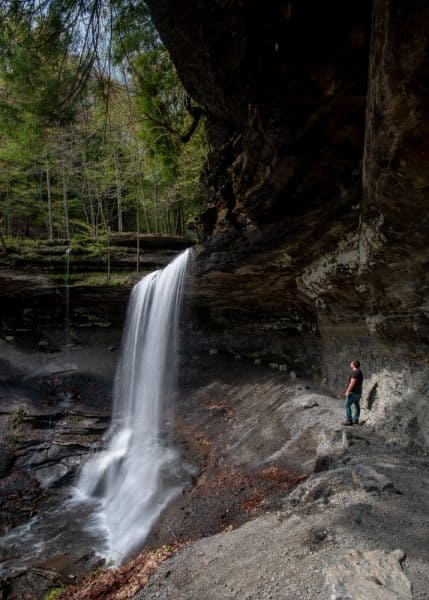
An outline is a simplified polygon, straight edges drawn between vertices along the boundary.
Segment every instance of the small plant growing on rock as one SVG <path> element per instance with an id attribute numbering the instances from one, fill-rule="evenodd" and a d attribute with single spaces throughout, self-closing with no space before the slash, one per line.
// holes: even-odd
<path id="1" fill-rule="evenodd" d="M 13 446 L 18 445 L 20 441 L 20 439 L 18 436 L 9 434 L 11 435 L 9 435 L 6 436 L 6 442 Z"/>
<path id="2" fill-rule="evenodd" d="M 50 590 L 50 591 L 46 593 L 43 599 L 44 600 L 55 600 L 64 590 L 64 588 L 62 587 L 57 587 Z"/>
<path id="3" fill-rule="evenodd" d="M 69 421 L 72 423 L 80 423 L 84 418 L 85 417 L 81 414 L 73 413 L 75 414 L 69 414 Z"/>
<path id="4" fill-rule="evenodd" d="M 105 571 L 105 570 L 106 569 L 101 566 L 97 566 L 91 571 L 90 576 L 90 577 L 97 578 L 101 576 Z"/>
<path id="5" fill-rule="evenodd" d="M 12 426 L 14 428 L 19 427 L 24 421 L 27 416 L 27 414 L 23 409 L 19 409 L 17 410 L 11 414 Z"/>

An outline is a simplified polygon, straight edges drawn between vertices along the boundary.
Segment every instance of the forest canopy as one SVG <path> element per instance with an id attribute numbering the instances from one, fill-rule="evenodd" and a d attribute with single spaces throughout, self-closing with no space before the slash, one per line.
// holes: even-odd
<path id="1" fill-rule="evenodd" d="M 109 231 L 183 234 L 188 220 L 192 219 L 204 202 L 204 191 L 199 182 L 199 175 L 207 150 L 201 109 L 193 105 L 181 84 L 170 58 L 151 21 L 148 9 L 142 0 L 5 0 L 0 5 L 0 229 L 5 236 L 26 237 L 70 238 L 81 235 L 95 237 Z"/>

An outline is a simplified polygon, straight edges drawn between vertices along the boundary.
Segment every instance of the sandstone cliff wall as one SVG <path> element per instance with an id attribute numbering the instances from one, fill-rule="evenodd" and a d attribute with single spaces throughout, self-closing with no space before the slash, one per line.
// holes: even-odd
<path id="1" fill-rule="evenodd" d="M 367 377 L 364 398 L 368 419 L 394 442 L 422 445 L 428 442 L 429 423 L 427 376 L 428 325 L 427 302 L 428 227 L 427 210 L 428 188 L 428 50 L 429 10 L 427 3 L 404 0 L 376 0 L 372 2 L 317 2 L 309 0 L 265 3 L 247 0 L 205 2 L 148 0 L 153 17 L 190 94 L 205 109 L 211 149 L 204 175 L 211 197 L 199 223 L 201 247 L 195 304 L 194 347 L 223 351 L 317 377 L 335 391 L 342 394 L 348 365 L 352 357 L 361 359 Z"/>

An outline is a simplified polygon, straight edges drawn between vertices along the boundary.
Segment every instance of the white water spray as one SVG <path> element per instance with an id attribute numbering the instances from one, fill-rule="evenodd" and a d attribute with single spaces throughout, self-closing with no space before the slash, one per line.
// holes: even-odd
<path id="1" fill-rule="evenodd" d="M 84 467 L 78 482 L 78 491 L 86 497 L 99 499 L 101 523 L 106 532 L 110 558 L 118 562 L 140 546 L 162 511 L 172 499 L 180 493 L 189 475 L 168 435 L 168 402 L 174 390 L 175 360 L 182 289 L 193 251 L 188 249 L 164 269 L 147 276 L 133 288 L 129 304 L 123 341 L 121 358 L 116 375 L 114 395 L 114 407 L 107 449 L 96 454 Z"/>

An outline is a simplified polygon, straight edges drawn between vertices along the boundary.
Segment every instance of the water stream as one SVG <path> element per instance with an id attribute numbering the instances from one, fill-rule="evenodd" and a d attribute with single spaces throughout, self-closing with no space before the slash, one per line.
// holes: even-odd
<path id="1" fill-rule="evenodd" d="M 180 494 L 190 473 L 189 468 L 183 464 L 170 436 L 169 423 L 171 416 L 170 400 L 175 390 L 176 352 L 183 285 L 192 259 L 192 250 L 186 250 L 164 269 L 146 276 L 133 288 L 128 308 L 120 361 L 116 374 L 112 420 L 106 449 L 94 455 L 84 466 L 77 484 L 77 498 L 97 501 L 95 528 L 101 528 L 107 540 L 107 557 L 117 564 L 140 546 L 162 511 L 173 498 Z"/>

